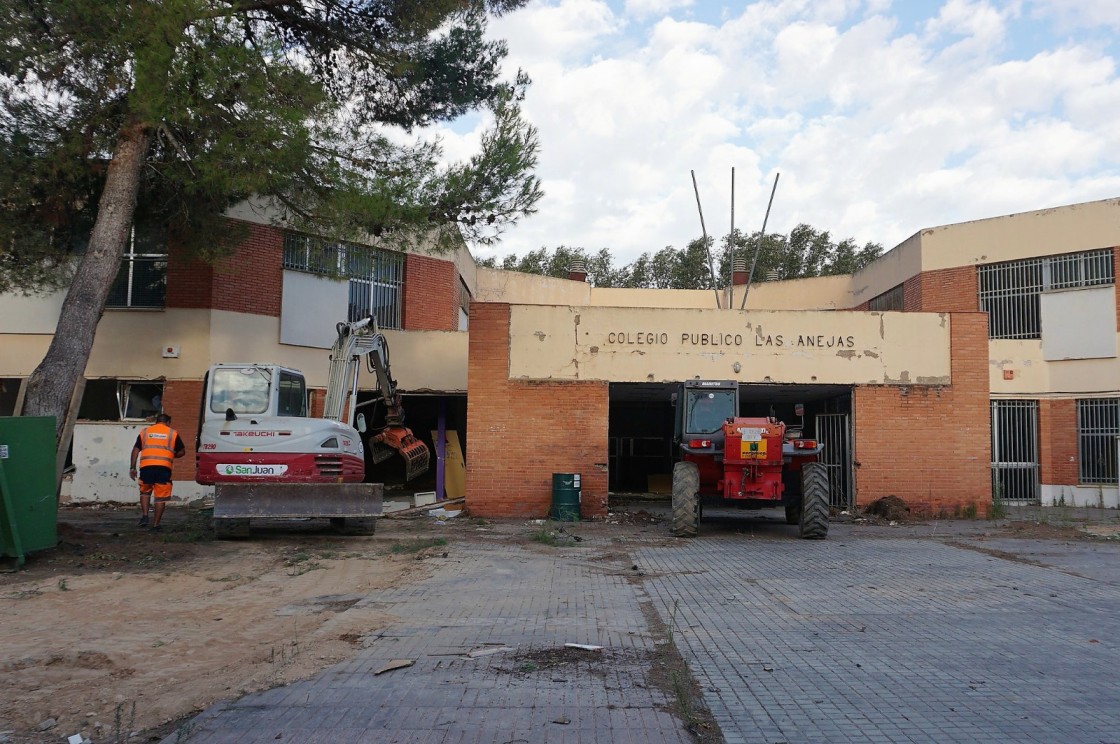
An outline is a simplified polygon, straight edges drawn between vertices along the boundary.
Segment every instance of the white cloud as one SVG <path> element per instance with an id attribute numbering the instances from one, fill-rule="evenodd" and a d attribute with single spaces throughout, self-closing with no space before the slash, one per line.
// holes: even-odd
<path id="1" fill-rule="evenodd" d="M 693 0 L 626 0 L 625 9 L 627 13 L 641 18 L 655 15 L 664 14 L 676 9 L 687 8 L 693 5 Z"/>
<path id="2" fill-rule="evenodd" d="M 775 0 L 747 4 L 736 17 L 667 16 L 682 3 L 630 0 L 630 21 L 589 0 L 538 1 L 502 20 L 496 34 L 509 38 L 512 68 L 523 64 L 534 79 L 524 110 L 541 132 L 540 174 L 546 194 L 535 215 L 510 232 L 499 254 L 562 244 L 611 249 L 620 264 L 669 244 L 681 247 L 700 232 L 689 170 L 695 170 L 709 232 L 722 235 L 729 223 L 730 169 L 736 167 L 736 224 L 753 231 L 761 225 L 775 172 L 782 173 L 769 228 L 786 232 L 800 221 L 831 231 L 834 236 L 894 245 L 923 227 L 1120 195 L 1120 135 L 1113 119 L 1120 108 L 1120 80 L 1100 41 L 1062 33 L 1015 53 L 1017 24 L 1036 23 L 1034 13 L 1058 13 L 1058 0 L 1038 1 L 1028 8 L 962 0 L 947 0 L 923 18 L 901 20 L 886 0 Z M 1112 4 L 1088 4 L 1083 18 L 1107 18 Z M 465 152 L 477 131 L 445 143 Z"/>

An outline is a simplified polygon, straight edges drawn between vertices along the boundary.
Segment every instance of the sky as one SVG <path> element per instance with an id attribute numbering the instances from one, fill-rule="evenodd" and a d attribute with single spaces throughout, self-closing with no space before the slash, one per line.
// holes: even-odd
<path id="1" fill-rule="evenodd" d="M 922 1 L 858 0 L 776 0 L 732 3 L 709 0 L 536 0 L 490 24 L 490 34 L 508 41 L 507 77 L 523 68 L 533 80 L 523 105 L 524 116 L 539 130 L 539 169 L 544 194 L 537 211 L 506 232 L 498 246 L 476 248 L 479 257 L 563 246 L 610 250 L 618 266 L 668 245 L 680 248 L 700 234 L 693 170 L 709 235 L 724 235 L 730 228 L 732 168 L 735 177 L 734 226 L 748 232 L 760 230 L 776 174 L 781 173 L 766 231 L 786 233 L 800 222 L 830 231 L 834 239 L 879 242 L 888 250 L 923 228 L 1120 196 L 1120 3 L 1115 0 Z M 440 132 L 448 157 L 469 157 L 486 122 L 477 116 L 455 122 Z"/>

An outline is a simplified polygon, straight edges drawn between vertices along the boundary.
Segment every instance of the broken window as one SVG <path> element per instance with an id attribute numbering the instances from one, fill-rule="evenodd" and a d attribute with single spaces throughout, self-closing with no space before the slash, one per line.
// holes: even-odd
<path id="1" fill-rule="evenodd" d="M 112 379 L 87 380 L 84 390 L 78 416 L 79 420 L 92 421 L 144 421 L 149 420 L 162 410 L 163 383 L 148 381 L 124 381 Z"/>

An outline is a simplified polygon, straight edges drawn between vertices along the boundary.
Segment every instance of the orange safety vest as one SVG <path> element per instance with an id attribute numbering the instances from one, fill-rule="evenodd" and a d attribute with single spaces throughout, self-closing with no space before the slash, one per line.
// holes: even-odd
<path id="1" fill-rule="evenodd" d="M 174 445 L 178 436 L 176 431 L 165 424 L 154 424 L 141 431 L 140 435 L 141 449 L 138 466 L 142 468 L 152 466 L 172 467 L 175 451 Z"/>

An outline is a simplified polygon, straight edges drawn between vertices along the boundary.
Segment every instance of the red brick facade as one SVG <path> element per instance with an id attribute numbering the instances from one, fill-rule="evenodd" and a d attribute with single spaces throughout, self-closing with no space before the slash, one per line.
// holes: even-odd
<path id="1" fill-rule="evenodd" d="M 175 380 L 164 383 L 162 403 L 164 411 L 172 416 L 171 426 L 177 431 L 186 446 L 187 454 L 173 463 L 173 481 L 195 481 L 195 441 L 198 428 L 202 389 L 202 381 Z"/>
<path id="2" fill-rule="evenodd" d="M 403 310 L 402 327 L 406 330 L 428 330 L 447 331 L 458 330 L 459 308 L 459 276 L 455 264 L 449 260 L 411 254 L 407 254 L 405 260 L 405 284 L 403 288 Z"/>
<path id="3" fill-rule="evenodd" d="M 167 308 L 206 308 L 279 317 L 281 306 L 283 243 L 283 231 L 270 226 L 231 220 L 238 229 L 245 230 L 245 237 L 233 254 L 208 265 L 200 261 L 175 256 L 169 257 L 167 295 Z"/>
<path id="4" fill-rule="evenodd" d="M 475 304 L 471 304 L 471 328 L 469 344 L 467 422 L 468 435 L 466 507 L 473 516 L 490 517 L 545 518 L 551 507 L 552 473 L 581 473 L 581 514 L 583 518 L 600 518 L 607 514 L 608 384 L 604 382 L 509 381 L 510 307 L 506 304 Z"/>
<path id="5" fill-rule="evenodd" d="M 990 432 L 987 317 L 985 313 L 954 313 L 951 317 L 951 384 L 947 386 L 857 386 L 853 392 L 856 476 L 856 503 L 863 506 L 880 497 L 895 495 L 905 500 L 915 512 L 931 515 L 968 513 L 973 506 L 977 514 L 985 515 L 991 502 L 990 471 Z"/>
<path id="6" fill-rule="evenodd" d="M 1040 434 L 1039 449 L 1040 481 L 1043 485 L 1073 485 L 1078 483 L 1079 477 L 1076 401 L 1071 399 L 1059 400 L 1045 400 L 1039 400 L 1039 430 Z"/>

